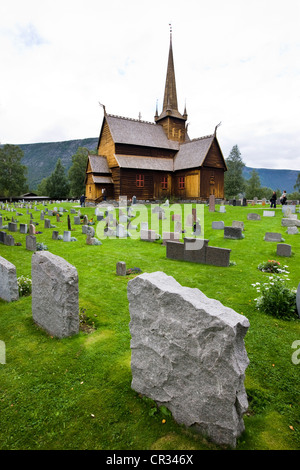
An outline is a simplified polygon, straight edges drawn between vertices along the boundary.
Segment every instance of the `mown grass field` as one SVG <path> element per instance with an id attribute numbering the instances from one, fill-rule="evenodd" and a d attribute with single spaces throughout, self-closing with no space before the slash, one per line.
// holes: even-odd
<path id="1" fill-rule="evenodd" d="M 280 320 L 258 311 L 253 303 L 258 294 L 251 284 L 267 280 L 268 275 L 257 269 L 258 264 L 269 259 L 275 259 L 288 266 L 290 287 L 297 287 L 300 280 L 299 258 L 300 254 L 300 235 L 286 235 L 286 228 L 281 226 L 282 213 L 281 207 L 277 207 L 275 217 L 263 217 L 263 206 L 245 207 L 226 206 L 226 213 L 211 212 L 204 206 L 204 237 L 209 239 L 209 245 L 230 248 L 232 266 L 223 268 L 166 259 L 166 249 L 160 241 L 149 243 L 134 239 L 102 239 L 101 246 L 87 246 L 80 226 L 72 225 L 72 235 L 78 240 L 70 243 L 52 240 L 52 230 L 67 231 L 67 212 L 58 224 L 53 216 L 51 222 L 57 229 L 45 229 L 37 211 L 31 210 L 42 234 L 36 234 L 37 240 L 46 244 L 49 251 L 62 257 L 76 267 L 79 275 L 79 304 L 84 326 L 78 335 L 63 339 L 52 338 L 34 324 L 31 312 L 31 297 L 22 297 L 16 302 L 10 303 L 0 300 L 0 340 L 5 343 L 6 363 L 0 365 L 0 449 L 7 450 L 212 450 L 220 448 L 200 435 L 177 424 L 165 410 L 157 409 L 153 401 L 139 395 L 131 389 L 129 314 L 127 295 L 127 282 L 135 276 L 116 277 L 116 263 L 123 260 L 128 268 L 138 267 L 144 272 L 163 271 L 185 286 L 198 288 L 209 297 L 215 298 L 249 319 L 250 327 L 245 338 L 245 344 L 250 363 L 246 371 L 245 385 L 250 407 L 244 418 L 246 430 L 237 443 L 236 450 L 300 450 L 300 364 L 295 364 L 292 359 L 294 341 L 300 340 L 300 320 Z M 0 255 L 16 265 L 17 275 L 31 276 L 31 252 L 26 250 L 24 234 L 13 233 L 16 242 L 22 242 L 21 246 L 0 246 Z M 222 230 L 212 230 L 211 225 L 214 220 L 223 220 L 227 226 L 234 220 L 243 221 L 245 226 L 243 240 L 224 240 Z M 277 244 L 263 240 L 266 231 L 280 232 L 287 243 L 292 245 L 292 257 L 279 259 L 276 255 Z M 256 212 L 262 216 L 260 221 L 247 221 L 248 212 Z M 16 209 L 25 215 L 16 217 L 20 223 L 30 221 L 25 209 Z M 81 208 L 81 213 L 95 218 L 93 208 Z M 11 218 L 14 213 L 1 210 L 2 216 Z M 58 204 L 69 210 L 74 206 L 70 203 Z"/>

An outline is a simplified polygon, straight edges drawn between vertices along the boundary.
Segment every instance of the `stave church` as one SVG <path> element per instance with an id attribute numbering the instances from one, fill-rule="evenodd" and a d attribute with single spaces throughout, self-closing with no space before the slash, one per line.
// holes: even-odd
<path id="1" fill-rule="evenodd" d="M 194 199 L 199 200 L 207 200 L 212 193 L 217 198 L 224 198 L 224 173 L 227 169 L 225 161 L 216 135 L 217 125 L 213 134 L 193 139 L 189 138 L 187 130 L 187 116 L 186 107 L 182 115 L 178 110 L 176 85 L 172 43 L 172 32 L 170 32 L 170 42 L 163 105 L 160 115 L 157 108 L 153 122 L 132 119 L 108 114 L 104 106 L 104 114 L 97 147 L 97 155 L 89 155 L 87 164 L 85 181 L 86 187 L 86 201 L 97 203 L 103 199 L 103 193 L 110 199 L 118 200 L 120 196 L 127 196 L 128 200 L 135 196 L 139 200 L 159 200 L 172 198 L 180 200 Z"/>

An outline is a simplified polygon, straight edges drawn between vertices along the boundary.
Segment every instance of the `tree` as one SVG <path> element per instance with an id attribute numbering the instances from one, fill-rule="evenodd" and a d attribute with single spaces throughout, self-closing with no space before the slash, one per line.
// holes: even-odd
<path id="1" fill-rule="evenodd" d="M 44 177 L 42 180 L 39 184 L 37 188 L 37 192 L 39 196 L 48 196 L 47 191 L 47 182 L 48 178 Z"/>
<path id="2" fill-rule="evenodd" d="M 300 171 L 297 176 L 296 182 L 294 186 L 294 189 L 300 192 Z"/>
<path id="3" fill-rule="evenodd" d="M 70 190 L 72 197 L 78 197 L 85 192 L 85 184 L 86 168 L 89 154 L 96 154 L 96 151 L 90 151 L 84 147 L 79 147 L 76 152 L 72 157 L 72 165 L 69 170 L 68 174 L 70 185 Z"/>
<path id="4" fill-rule="evenodd" d="M 224 184 L 225 194 L 226 198 L 233 197 L 237 197 L 239 193 L 243 192 L 245 188 L 245 181 L 242 175 L 243 169 L 245 165 L 242 160 L 240 151 L 237 144 L 232 149 L 226 161 L 227 167 L 227 172 L 225 172 Z"/>
<path id="5" fill-rule="evenodd" d="M 249 180 L 246 181 L 246 198 L 248 199 L 252 199 L 255 197 L 261 198 L 262 189 L 261 187 L 260 178 L 258 172 L 254 169 L 253 169 L 250 176 Z"/>
<path id="6" fill-rule="evenodd" d="M 68 197 L 70 188 L 67 178 L 65 174 L 65 169 L 62 164 L 60 159 L 58 159 L 54 170 L 51 175 L 47 178 L 46 189 L 47 194 L 50 198 L 55 199 L 64 199 Z"/>
<path id="7" fill-rule="evenodd" d="M 26 177 L 27 167 L 21 164 L 21 161 L 24 155 L 22 150 L 18 146 L 6 144 L 0 150 L 0 194 L 10 197 L 11 196 L 17 196 L 22 194 L 29 189 L 26 183 Z"/>

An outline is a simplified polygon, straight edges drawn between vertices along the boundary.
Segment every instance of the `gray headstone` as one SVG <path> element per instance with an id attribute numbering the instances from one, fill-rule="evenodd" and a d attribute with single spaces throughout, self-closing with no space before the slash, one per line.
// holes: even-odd
<path id="1" fill-rule="evenodd" d="M 17 281 L 16 268 L 13 264 L 4 258 L 0 256 L 0 298 L 8 302 L 15 301 L 19 299 L 19 294 Z"/>
<path id="2" fill-rule="evenodd" d="M 44 228 L 46 229 L 50 228 L 51 223 L 50 220 L 51 219 L 44 219 Z"/>
<path id="3" fill-rule="evenodd" d="M 52 238 L 53 240 L 57 240 L 59 235 L 59 231 L 53 231 L 52 234 Z"/>
<path id="4" fill-rule="evenodd" d="M 221 205 L 220 208 L 219 212 L 222 213 L 226 213 L 226 209 L 224 205 Z"/>
<path id="5" fill-rule="evenodd" d="M 244 432 L 243 416 L 249 406 L 244 385 L 245 371 L 249 363 L 244 341 L 249 325 L 247 318 L 224 306 L 218 301 L 207 297 L 199 290 L 181 286 L 175 279 L 161 272 L 140 275 L 128 282 L 128 294 L 130 317 L 132 388 L 137 392 L 155 401 L 158 406 L 164 405 L 170 410 L 175 420 L 204 434 L 217 444 L 235 447 L 237 438 Z"/>
<path id="6" fill-rule="evenodd" d="M 212 224 L 212 229 L 219 230 L 223 230 L 224 228 L 224 221 L 213 221 Z"/>
<path id="7" fill-rule="evenodd" d="M 266 217 L 274 217 L 275 215 L 275 211 L 263 211 L 263 216 Z"/>
<path id="8" fill-rule="evenodd" d="M 287 227 L 292 226 L 296 226 L 300 227 L 300 220 L 295 219 L 291 218 L 282 218 L 281 223 L 282 226 L 286 226 Z"/>
<path id="9" fill-rule="evenodd" d="M 76 225 L 80 225 L 81 221 L 80 223 L 80 216 L 74 216 L 74 224 Z"/>
<path id="10" fill-rule="evenodd" d="M 13 222 L 8 222 L 8 231 L 13 232 L 17 232 L 17 223 Z"/>
<path id="11" fill-rule="evenodd" d="M 34 235 L 27 235 L 26 238 L 26 249 L 30 251 L 36 251 L 36 236 Z"/>
<path id="12" fill-rule="evenodd" d="M 266 241 L 276 242 L 280 242 L 282 239 L 282 237 L 280 233 L 266 232 L 264 239 Z"/>
<path id="13" fill-rule="evenodd" d="M 0 231 L 0 243 L 5 244 L 5 240 L 6 236 L 7 235 L 5 231 Z"/>
<path id="14" fill-rule="evenodd" d="M 232 223 L 232 227 L 242 228 L 240 229 L 244 230 L 244 222 L 240 221 L 233 221 Z"/>
<path id="15" fill-rule="evenodd" d="M 124 262 L 117 262 L 116 267 L 116 274 L 119 276 L 126 276 L 126 263 Z"/>
<path id="16" fill-rule="evenodd" d="M 62 258 L 47 251 L 41 251 L 33 254 L 32 259 L 32 311 L 33 319 L 37 324 L 51 335 L 56 337 L 61 338 L 73 335 L 79 333 L 79 315 L 78 292 L 78 276 L 76 268 Z"/>
<path id="17" fill-rule="evenodd" d="M 0 229 L 1 229 L 3 225 L 2 216 L 0 216 Z"/>
<path id="18" fill-rule="evenodd" d="M 6 234 L 6 237 L 4 239 L 4 244 L 8 246 L 14 246 L 15 240 L 14 242 L 14 237 L 12 235 L 8 234 Z"/>
<path id="19" fill-rule="evenodd" d="M 287 231 L 286 229 L 287 234 L 289 234 L 294 235 L 299 233 L 298 228 L 295 226 L 294 226 L 287 227 Z"/>
<path id="20" fill-rule="evenodd" d="M 29 233 L 30 235 L 34 235 L 35 233 L 35 225 L 31 224 L 29 226 Z"/>
<path id="21" fill-rule="evenodd" d="M 248 213 L 250 214 L 247 214 L 247 220 L 261 220 L 261 218 L 259 214 L 252 213 Z"/>
<path id="22" fill-rule="evenodd" d="M 27 229 L 27 224 L 24 224 L 20 223 L 20 233 L 25 234 L 27 234 L 28 228 Z"/>
<path id="23" fill-rule="evenodd" d="M 224 228 L 224 238 L 231 239 L 241 239 L 243 238 L 242 229 L 238 227 L 234 227 L 226 226 Z"/>
<path id="24" fill-rule="evenodd" d="M 63 241 L 68 242 L 72 241 L 71 240 L 71 232 L 69 231 L 64 231 L 63 236 Z"/>
<path id="25" fill-rule="evenodd" d="M 291 245 L 282 243 L 281 243 L 277 245 L 277 255 L 280 256 L 290 257 L 291 255 Z"/>
<path id="26" fill-rule="evenodd" d="M 296 302 L 298 315 L 300 318 L 300 282 L 298 285 L 296 297 Z"/>

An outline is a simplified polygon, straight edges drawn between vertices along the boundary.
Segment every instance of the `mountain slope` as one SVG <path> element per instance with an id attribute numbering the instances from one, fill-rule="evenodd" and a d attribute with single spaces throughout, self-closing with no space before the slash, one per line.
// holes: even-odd
<path id="1" fill-rule="evenodd" d="M 74 155 L 79 147 L 85 147 L 91 150 L 95 150 L 98 142 L 98 138 L 89 138 L 85 139 L 58 142 L 23 144 L 17 145 L 23 150 L 24 154 L 22 161 L 23 165 L 27 166 L 28 170 L 27 177 L 30 190 L 36 190 L 38 185 L 44 177 L 48 177 L 52 173 L 55 168 L 57 160 L 60 158 L 63 166 L 64 166 L 67 173 L 72 163 L 72 155 Z"/>
<path id="2" fill-rule="evenodd" d="M 58 142 L 23 144 L 17 145 L 24 151 L 24 157 L 21 163 L 27 166 L 28 170 L 27 176 L 29 189 L 34 191 L 43 178 L 49 176 L 55 168 L 56 162 L 60 158 L 66 170 L 66 175 L 72 163 L 72 155 L 74 155 L 79 147 L 84 147 L 90 150 L 95 150 L 98 142 L 98 138 L 88 138 L 82 139 Z M 295 170 L 267 169 L 262 168 L 252 168 L 245 166 L 243 172 L 244 179 L 249 179 L 253 169 L 257 171 L 260 177 L 261 186 L 270 188 L 276 190 L 285 190 L 289 193 L 293 192 L 295 183 L 299 172 Z"/>

